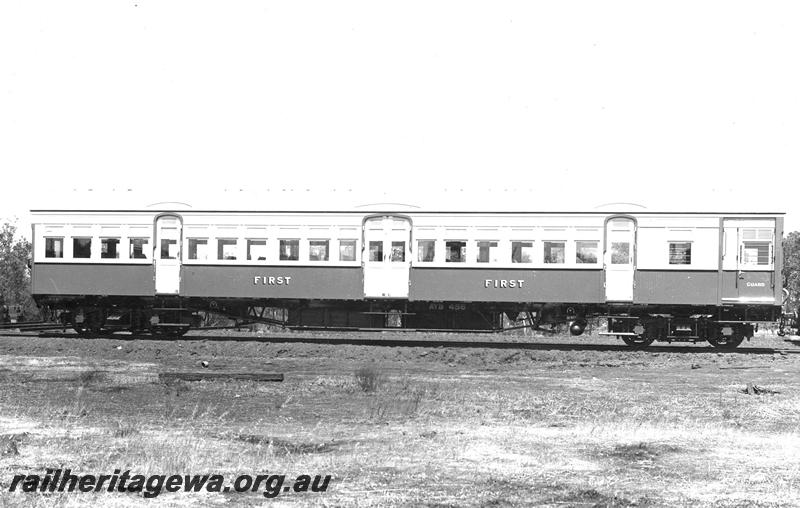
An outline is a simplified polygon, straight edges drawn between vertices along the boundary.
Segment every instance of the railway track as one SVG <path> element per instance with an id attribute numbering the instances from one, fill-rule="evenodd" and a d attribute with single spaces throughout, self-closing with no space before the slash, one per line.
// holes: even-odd
<path id="1" fill-rule="evenodd" d="M 33 332 L 55 330 L 64 330 L 70 327 L 59 323 L 49 323 L 41 321 L 34 322 L 8 323 L 0 324 L 0 335 L 9 332 Z"/>
<path id="2" fill-rule="evenodd" d="M 331 345 L 349 345 L 383 347 L 455 348 L 468 349 L 492 349 L 556 351 L 607 351 L 632 352 L 643 351 L 651 353 L 708 353 L 754 355 L 791 355 L 800 354 L 800 347 L 741 347 L 734 350 L 723 352 L 707 344 L 695 344 L 677 343 L 661 345 L 652 345 L 642 350 L 633 349 L 625 344 L 610 344 L 561 342 L 548 338 L 543 341 L 531 342 L 488 340 L 439 339 L 406 337 L 402 338 L 393 337 L 383 338 L 344 336 L 318 336 L 294 334 L 288 335 L 189 335 L 176 339 L 144 334 L 105 333 L 95 335 L 89 338 L 128 341 L 140 340 L 147 341 L 209 341 L 232 342 L 255 342 L 271 344 L 296 343 Z M 0 329 L 0 335 L 72 339 L 87 339 L 73 332 L 54 332 L 52 328 L 48 330 L 21 330 L 15 333 L 8 333 Z M 784 339 L 787 343 L 792 344 L 792 340 Z"/>

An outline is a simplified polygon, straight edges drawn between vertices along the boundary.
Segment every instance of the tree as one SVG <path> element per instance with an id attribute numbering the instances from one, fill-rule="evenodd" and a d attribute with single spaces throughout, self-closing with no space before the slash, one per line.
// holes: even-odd
<path id="1" fill-rule="evenodd" d="M 38 309 L 31 296 L 30 289 L 30 275 L 29 262 L 31 254 L 31 243 L 24 239 L 16 239 L 17 227 L 13 224 L 5 222 L 0 230 L 0 305 L 5 305 L 10 308 L 20 306 L 27 320 L 38 315 Z"/>
<path id="2" fill-rule="evenodd" d="M 800 302 L 800 232 L 795 231 L 788 234 L 783 240 L 783 268 L 782 273 L 783 283 L 783 287 L 789 291 L 789 296 L 790 310 L 794 310 Z"/>

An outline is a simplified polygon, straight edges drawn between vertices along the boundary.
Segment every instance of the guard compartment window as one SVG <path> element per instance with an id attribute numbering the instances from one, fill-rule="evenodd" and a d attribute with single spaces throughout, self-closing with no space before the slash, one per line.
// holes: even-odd
<path id="1" fill-rule="evenodd" d="M 45 258 L 63 258 L 63 237 L 61 238 L 45 238 Z"/>
<path id="2" fill-rule="evenodd" d="M 356 261 L 356 240 L 340 240 L 339 245 L 339 261 Z"/>
<path id="3" fill-rule="evenodd" d="M 513 241 L 512 244 L 512 263 L 532 263 L 533 257 L 533 242 Z"/>
<path id="4" fill-rule="evenodd" d="M 146 250 L 149 240 L 145 238 L 130 238 L 129 251 L 129 259 L 146 259 L 147 257 Z"/>
<path id="5" fill-rule="evenodd" d="M 691 264 L 691 242 L 669 242 L 669 265 L 687 265 Z"/>
<path id="6" fill-rule="evenodd" d="M 550 264 L 565 264 L 565 242 L 561 241 L 544 241 L 544 262 Z"/>
<path id="7" fill-rule="evenodd" d="M 309 261 L 329 261 L 329 240 L 309 240 Z"/>
<path id="8" fill-rule="evenodd" d="M 498 241 L 478 241 L 477 244 L 478 249 L 477 260 L 478 263 L 484 263 L 497 262 Z"/>
<path id="9" fill-rule="evenodd" d="M 266 239 L 247 239 L 247 260 L 257 260 L 261 261 L 266 260 Z"/>
<path id="10" fill-rule="evenodd" d="M 596 264 L 598 260 L 598 241 L 576 241 L 576 263 L 581 264 Z"/>
<path id="11" fill-rule="evenodd" d="M 767 266 L 771 264 L 771 252 L 772 242 L 764 242 L 744 241 L 742 251 L 742 264 L 746 265 L 761 266 Z"/>
<path id="12" fill-rule="evenodd" d="M 445 245 L 446 247 L 445 253 L 446 257 L 445 262 L 466 262 L 466 241 L 446 241 Z"/>
<path id="13" fill-rule="evenodd" d="M 208 255 L 208 239 L 190 238 L 188 240 L 188 259 L 193 260 L 206 260 Z"/>
<path id="14" fill-rule="evenodd" d="M 768 266 L 772 264 L 773 236 L 774 232 L 772 228 L 742 228 L 742 242 L 740 259 L 742 264 L 753 266 Z"/>
<path id="15" fill-rule="evenodd" d="M 73 239 L 73 258 L 91 258 L 91 238 L 83 237 L 77 237 Z"/>
<path id="16" fill-rule="evenodd" d="M 236 260 L 237 240 L 235 239 L 218 239 L 217 260 Z"/>
<path id="17" fill-rule="evenodd" d="M 279 259 L 282 261 L 299 261 L 299 239 L 283 239 L 279 241 Z"/>
<path id="18" fill-rule="evenodd" d="M 101 258 L 106 259 L 119 259 L 119 250 L 118 248 L 120 240 L 119 238 L 101 238 Z"/>
<path id="19" fill-rule="evenodd" d="M 435 240 L 418 240 L 418 261 L 423 262 L 433 262 L 435 255 Z"/>

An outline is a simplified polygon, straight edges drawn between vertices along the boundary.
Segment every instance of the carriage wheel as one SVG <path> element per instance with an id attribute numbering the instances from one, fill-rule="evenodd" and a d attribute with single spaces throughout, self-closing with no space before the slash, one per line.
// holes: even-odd
<path id="1" fill-rule="evenodd" d="M 729 336 L 725 336 L 720 332 L 717 337 L 707 339 L 709 343 L 717 349 L 728 350 L 732 350 L 738 347 L 743 341 L 745 337 L 741 327 L 735 327 L 732 334 Z"/>
<path id="2" fill-rule="evenodd" d="M 635 336 L 620 336 L 625 343 L 629 346 L 634 348 L 638 348 L 642 349 L 647 347 L 653 343 L 655 339 L 647 337 L 643 335 L 639 335 Z"/>
<path id="3" fill-rule="evenodd" d="M 102 311 L 93 311 L 85 314 L 85 320 L 81 323 L 75 323 L 73 319 L 72 328 L 80 335 L 86 337 L 90 337 L 102 332 L 105 319 Z"/>
<path id="4" fill-rule="evenodd" d="M 188 326 L 184 327 L 174 327 L 160 326 L 156 325 L 151 328 L 151 332 L 153 335 L 160 336 L 166 338 L 176 338 L 180 337 L 184 335 L 188 332 L 189 328 Z"/>

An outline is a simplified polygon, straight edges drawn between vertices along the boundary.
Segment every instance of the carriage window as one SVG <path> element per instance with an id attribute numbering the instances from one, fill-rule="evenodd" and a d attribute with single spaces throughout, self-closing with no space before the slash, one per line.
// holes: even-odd
<path id="1" fill-rule="evenodd" d="M 295 261 L 299 260 L 299 239 L 283 239 L 279 241 L 279 259 L 282 261 Z"/>
<path id="2" fill-rule="evenodd" d="M 311 240 L 309 243 L 309 261 L 329 261 L 329 240 Z"/>
<path id="3" fill-rule="evenodd" d="M 435 240 L 418 240 L 418 261 L 423 262 L 433 262 L 435 255 Z"/>
<path id="4" fill-rule="evenodd" d="M 498 241 L 478 241 L 477 243 L 478 249 L 477 262 L 482 263 L 497 262 L 498 245 Z"/>
<path id="5" fill-rule="evenodd" d="M 631 264 L 630 253 L 630 242 L 612 242 L 611 249 L 611 264 Z"/>
<path id="6" fill-rule="evenodd" d="M 63 238 L 45 238 L 45 258 L 63 258 Z"/>
<path id="7" fill-rule="evenodd" d="M 339 245 L 339 261 L 356 261 L 356 240 L 340 240 Z"/>
<path id="8" fill-rule="evenodd" d="M 754 266 L 767 266 L 771 264 L 771 242 L 756 242 L 747 241 L 743 242 L 742 255 L 742 264 Z"/>
<path id="9" fill-rule="evenodd" d="M 218 239 L 218 245 L 217 260 L 236 260 L 237 240 L 235 239 Z"/>
<path id="10" fill-rule="evenodd" d="M 446 246 L 445 253 L 446 257 L 445 262 L 466 262 L 466 241 L 446 241 L 445 246 Z"/>
<path id="11" fill-rule="evenodd" d="M 598 241 L 576 241 L 576 263 L 581 264 L 596 264 L 598 261 Z"/>
<path id="12" fill-rule="evenodd" d="M 266 239 L 247 239 L 247 260 L 266 260 Z"/>
<path id="13" fill-rule="evenodd" d="M 120 240 L 119 238 L 101 238 L 101 258 L 106 259 L 119 259 L 119 250 L 118 248 Z"/>
<path id="14" fill-rule="evenodd" d="M 73 258 L 91 258 L 91 238 L 81 237 L 73 238 Z"/>
<path id="15" fill-rule="evenodd" d="M 379 262 L 383 261 L 383 241 L 369 241 L 369 261 L 375 262 Z"/>
<path id="16" fill-rule="evenodd" d="M 514 241 L 512 244 L 512 263 L 532 263 L 533 259 L 533 242 Z"/>
<path id="17" fill-rule="evenodd" d="M 146 247 L 150 241 L 146 238 L 130 238 L 129 249 L 129 259 L 147 259 Z"/>
<path id="18" fill-rule="evenodd" d="M 206 260 L 208 256 L 208 239 L 188 238 L 188 259 L 193 260 Z"/>
<path id="19" fill-rule="evenodd" d="M 173 239 L 161 239 L 160 246 L 160 259 L 176 259 L 179 257 L 178 250 L 177 240 Z"/>
<path id="20" fill-rule="evenodd" d="M 550 264 L 565 264 L 565 242 L 560 242 L 546 241 L 544 244 L 544 262 Z"/>
<path id="21" fill-rule="evenodd" d="M 691 264 L 691 242 L 669 242 L 669 265 L 686 265 Z"/>

